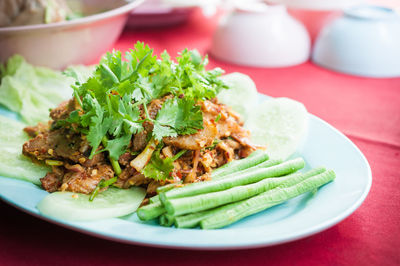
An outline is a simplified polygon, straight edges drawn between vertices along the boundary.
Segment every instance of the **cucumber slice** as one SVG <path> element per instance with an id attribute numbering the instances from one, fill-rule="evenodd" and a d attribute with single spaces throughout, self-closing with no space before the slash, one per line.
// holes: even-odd
<path id="1" fill-rule="evenodd" d="M 247 119 L 258 98 L 257 91 L 255 84 L 250 77 L 244 74 L 240 73 L 233 73 L 222 76 L 221 79 L 231 88 L 226 90 L 222 90 L 217 96 L 219 101 L 231 107 L 235 111 L 242 115 L 243 119 Z"/>
<path id="2" fill-rule="evenodd" d="M 89 195 L 79 193 L 67 192 L 54 192 L 45 197 L 37 206 L 38 210 L 44 215 L 58 219 L 73 221 L 85 221 L 103 219 L 123 216 L 132 213 L 139 207 L 145 196 L 146 192 L 143 188 L 133 187 L 134 188 L 126 189 L 110 188 L 96 196 L 93 201 L 89 201 Z"/>
<path id="3" fill-rule="evenodd" d="M 41 183 L 40 178 L 46 175 L 47 172 L 51 170 L 50 168 L 44 165 L 38 165 L 33 162 L 22 154 L 22 146 L 24 142 L 28 140 L 28 137 L 23 130 L 26 125 L 17 121 L 8 118 L 4 116 L 0 116 L 0 175 L 21 179 L 31 182 L 38 185 Z"/>
<path id="4" fill-rule="evenodd" d="M 245 124 L 245 127 L 251 131 L 251 139 L 253 143 L 265 146 L 271 158 L 284 160 L 294 153 L 305 138 L 308 127 L 308 116 L 307 111 L 302 103 L 286 98 L 275 98 L 263 102 L 256 107 L 251 114 Z"/>

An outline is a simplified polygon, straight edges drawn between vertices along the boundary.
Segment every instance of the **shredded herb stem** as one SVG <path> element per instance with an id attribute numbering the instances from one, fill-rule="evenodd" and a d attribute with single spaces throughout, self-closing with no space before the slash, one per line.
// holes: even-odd
<path id="1" fill-rule="evenodd" d="M 97 184 L 95 188 L 90 195 L 89 200 L 89 201 L 93 201 L 94 199 L 98 194 L 100 190 L 101 189 L 107 187 L 111 185 L 117 181 L 117 177 L 115 176 L 112 178 L 107 180 L 101 179 L 99 183 Z"/>

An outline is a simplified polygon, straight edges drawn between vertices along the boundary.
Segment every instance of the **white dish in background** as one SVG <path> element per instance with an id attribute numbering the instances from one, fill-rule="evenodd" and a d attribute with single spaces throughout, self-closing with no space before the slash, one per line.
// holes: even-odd
<path id="1" fill-rule="evenodd" d="M 295 8 L 311 10 L 339 10 L 350 7 L 355 5 L 364 3 L 367 0 L 268 0 L 266 1 L 270 3 L 281 4 L 291 8 Z"/>
<path id="2" fill-rule="evenodd" d="M 308 60 L 310 52 L 310 38 L 304 26 L 289 15 L 284 6 L 270 6 L 260 3 L 254 3 L 250 4 L 246 3 L 245 5 L 238 7 L 230 14 L 222 18 L 214 35 L 210 53 L 217 58 L 229 62 L 241 65 L 260 67 L 285 67 L 300 64 Z"/>
<path id="3" fill-rule="evenodd" d="M 91 15 L 67 21 L 45 24 L 5 27 L 0 27 L 0 62 L 4 62 L 10 57 L 15 54 L 20 54 L 29 62 L 35 65 L 45 66 L 57 69 L 62 69 L 71 64 L 90 64 L 97 60 L 104 52 L 106 52 L 119 36 L 125 24 L 129 14 L 133 9 L 143 2 L 143 0 L 134 0 L 129 3 L 123 0 L 113 1 L 91 0 L 83 0 L 82 5 L 84 10 L 89 10 Z"/>
<path id="4" fill-rule="evenodd" d="M 191 15 L 197 8 L 190 7 L 188 8 L 161 8 L 138 10 L 131 13 L 129 17 L 126 25 L 131 28 L 136 28 L 159 27 L 167 27 L 176 25 L 181 24 L 185 22 L 189 19 Z"/>
<path id="5" fill-rule="evenodd" d="M 143 4 L 132 12 L 127 22 L 127 26 L 133 28 L 170 27 L 168 26 L 173 26 L 187 22 L 194 11 L 201 8 L 205 16 L 211 16 L 215 14 L 217 7 L 220 3 L 220 0 L 146 0 Z"/>
<path id="6" fill-rule="evenodd" d="M 340 16 L 343 12 L 342 10 L 349 7 L 360 4 L 365 2 L 365 0 L 297 0 L 268 0 L 267 2 L 276 4 L 280 4 L 285 5 L 288 9 L 289 14 L 290 14 L 305 25 L 309 33 L 312 40 L 314 41 L 318 34 L 323 28 L 328 23 L 334 19 Z"/>
<path id="7" fill-rule="evenodd" d="M 323 67 L 345 73 L 366 77 L 385 78 L 400 77 L 400 16 L 393 9 L 376 6 L 358 6 L 346 10 L 343 16 L 333 21 L 328 25 L 324 29 L 319 35 L 315 44 L 312 57 L 313 62 Z"/>
<path id="8" fill-rule="evenodd" d="M 154 222 L 141 222 L 135 214 L 120 218 L 102 220 L 90 222 L 71 222 L 49 218 L 41 215 L 35 207 L 40 200 L 49 193 L 32 184 L 24 181 L 8 178 L 0 177 L 0 198 L 19 209 L 37 217 L 70 229 L 101 238 L 131 244 L 159 247 L 187 249 L 221 250 L 226 249 L 242 249 L 274 245 L 287 242 L 306 237 L 324 230 L 338 223 L 354 212 L 368 195 L 372 180 L 370 166 L 362 153 L 348 138 L 327 123 L 315 116 L 310 114 L 309 132 L 304 144 L 297 152 L 305 159 L 308 168 L 324 165 L 328 168 L 334 169 L 337 175 L 335 180 L 319 189 L 314 197 L 310 193 L 301 196 L 252 216 L 246 218 L 228 227 L 216 230 L 180 229 L 159 226 Z M 12 113 L 0 109 L 0 113 L 13 117 Z M 266 95 L 259 95 L 260 100 L 268 99 Z"/>

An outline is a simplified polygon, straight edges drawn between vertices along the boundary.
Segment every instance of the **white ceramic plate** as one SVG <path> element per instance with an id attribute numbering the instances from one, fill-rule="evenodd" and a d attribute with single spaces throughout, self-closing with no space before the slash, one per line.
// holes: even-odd
<path id="1" fill-rule="evenodd" d="M 299 239 L 322 231 L 340 222 L 356 210 L 368 194 L 372 180 L 370 166 L 362 153 L 350 140 L 337 130 L 319 118 L 310 114 L 309 133 L 305 142 L 298 152 L 306 161 L 309 168 L 322 165 L 335 170 L 337 177 L 335 181 L 324 186 L 315 195 L 307 194 L 249 217 L 223 229 L 214 230 L 184 229 L 168 228 L 159 226 L 154 222 L 140 222 L 135 214 L 120 218 L 102 220 L 90 222 L 69 222 L 42 216 L 35 207 L 42 198 L 47 195 L 47 192 L 28 182 L 2 177 L 0 177 L 0 198 L 23 211 L 50 222 L 81 232 L 94 236 L 125 243 L 149 246 L 185 249 L 205 249 L 209 250 L 250 248 L 274 245 Z"/>

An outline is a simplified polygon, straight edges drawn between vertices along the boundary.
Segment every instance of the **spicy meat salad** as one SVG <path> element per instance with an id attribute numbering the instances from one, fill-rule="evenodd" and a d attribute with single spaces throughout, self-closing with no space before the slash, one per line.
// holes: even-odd
<path id="1" fill-rule="evenodd" d="M 51 166 L 53 170 L 41 179 L 42 187 L 49 192 L 60 191 L 69 191 L 90 194 L 98 190 L 106 190 L 110 185 L 122 188 L 137 186 L 145 187 L 149 196 L 155 194 L 157 187 L 171 183 L 192 183 L 209 179 L 211 171 L 233 160 L 246 157 L 256 149 L 249 141 L 249 131 L 245 130 L 241 118 L 227 106 L 219 103 L 216 94 L 227 87 L 218 77 L 223 73 L 219 68 L 206 71 L 207 57 L 203 58 L 195 51 L 183 50 L 174 62 L 165 51 L 158 60 L 153 54 L 153 50 L 141 43 L 137 43 L 134 50 L 129 51 L 123 60 L 120 52 L 115 51 L 104 56 L 91 77 L 84 83 L 77 82 L 74 86 L 74 94 L 72 99 L 63 103 L 50 111 L 50 121 L 33 127 L 26 127 L 25 130 L 32 138 L 23 145 L 23 154 L 29 157 L 36 162 L 41 162 Z"/>

